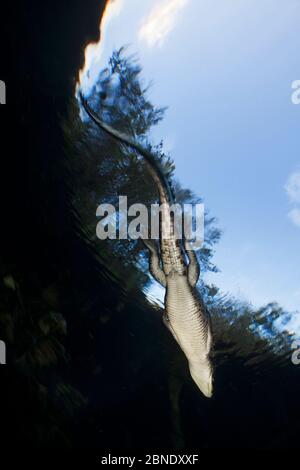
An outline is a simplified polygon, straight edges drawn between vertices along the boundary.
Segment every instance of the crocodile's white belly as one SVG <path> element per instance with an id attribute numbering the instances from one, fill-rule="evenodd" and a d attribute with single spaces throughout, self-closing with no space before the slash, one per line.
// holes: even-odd
<path id="1" fill-rule="evenodd" d="M 210 397 L 212 393 L 212 367 L 209 356 L 212 342 L 209 319 L 200 299 L 197 297 L 196 292 L 189 284 L 186 276 L 175 273 L 171 273 L 167 278 L 167 283 L 165 301 L 166 312 L 168 325 L 175 339 L 184 353 L 188 361 L 191 374 L 194 380 L 198 386 L 207 397 Z"/>

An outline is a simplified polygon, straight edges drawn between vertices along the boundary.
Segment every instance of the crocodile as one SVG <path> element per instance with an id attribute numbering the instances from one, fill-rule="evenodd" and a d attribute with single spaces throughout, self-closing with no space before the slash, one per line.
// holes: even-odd
<path id="1" fill-rule="evenodd" d="M 141 144 L 129 136 L 115 129 L 101 120 L 91 108 L 84 97 L 80 95 L 81 102 L 86 112 L 97 125 L 111 137 L 133 149 L 143 157 L 157 187 L 162 216 L 160 225 L 169 226 L 169 237 L 162 236 L 163 231 L 160 226 L 159 250 L 154 240 L 143 240 L 149 251 L 149 270 L 154 279 L 165 288 L 164 309 L 163 319 L 164 323 L 187 358 L 190 374 L 196 385 L 207 398 L 211 397 L 213 392 L 213 367 L 210 356 L 212 345 L 212 337 L 210 315 L 196 287 L 200 274 L 200 266 L 196 255 L 187 241 L 183 241 L 174 235 L 174 218 L 171 213 L 170 208 L 175 199 L 170 183 L 157 157 Z"/>

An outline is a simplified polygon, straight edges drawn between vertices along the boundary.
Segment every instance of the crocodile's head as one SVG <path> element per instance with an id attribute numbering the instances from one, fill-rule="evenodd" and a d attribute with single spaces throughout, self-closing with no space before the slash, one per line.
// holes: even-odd
<path id="1" fill-rule="evenodd" d="M 196 384 L 202 393 L 208 398 L 212 397 L 213 391 L 213 374 L 212 365 L 208 359 L 200 363 L 195 364 L 191 363 L 189 365 L 190 372 L 193 379 Z"/>

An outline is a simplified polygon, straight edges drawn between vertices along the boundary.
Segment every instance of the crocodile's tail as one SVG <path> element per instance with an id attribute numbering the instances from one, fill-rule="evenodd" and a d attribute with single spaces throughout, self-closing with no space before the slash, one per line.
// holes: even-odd
<path id="1" fill-rule="evenodd" d="M 109 125 L 103 122 L 95 113 L 88 104 L 80 92 L 80 100 L 85 110 L 94 122 L 103 130 L 118 141 L 131 147 L 143 156 L 147 164 L 149 170 L 155 182 L 159 192 L 160 202 L 162 204 L 166 204 L 170 207 L 175 201 L 174 194 L 167 176 L 165 174 L 162 166 L 160 162 L 153 154 L 140 144 L 128 136 L 116 130 Z"/>
<path id="2" fill-rule="evenodd" d="M 179 273 L 185 273 L 186 269 L 182 247 L 179 240 L 175 237 L 174 214 L 169 210 L 175 201 L 171 186 L 159 160 L 149 151 L 140 144 L 136 142 L 128 136 L 116 130 L 101 120 L 90 107 L 82 95 L 80 93 L 80 99 L 85 110 L 95 123 L 108 134 L 120 142 L 131 147 L 143 156 L 147 164 L 149 170 L 158 188 L 160 203 L 162 207 L 162 222 L 160 226 L 160 242 L 164 271 L 167 275 L 173 270 Z"/>

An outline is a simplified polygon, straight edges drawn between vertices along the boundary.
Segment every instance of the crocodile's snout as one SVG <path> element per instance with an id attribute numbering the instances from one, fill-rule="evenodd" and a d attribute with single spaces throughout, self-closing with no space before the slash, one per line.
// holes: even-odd
<path id="1" fill-rule="evenodd" d="M 194 381 L 202 393 L 208 398 L 212 397 L 213 393 L 213 378 L 212 369 L 210 363 L 205 364 L 197 365 L 190 364 L 189 369 L 190 369 L 190 373 Z"/>

